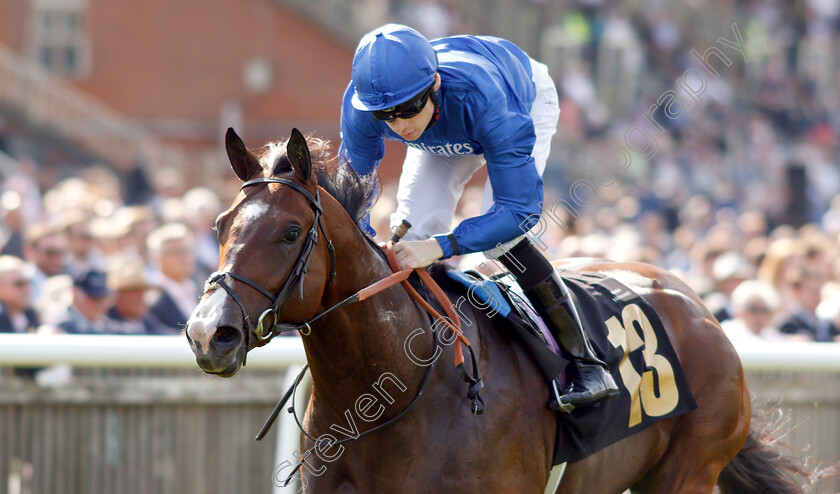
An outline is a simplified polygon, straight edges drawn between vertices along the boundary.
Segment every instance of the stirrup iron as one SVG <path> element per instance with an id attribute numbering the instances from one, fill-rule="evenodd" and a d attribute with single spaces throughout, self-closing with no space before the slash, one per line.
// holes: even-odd
<path id="1" fill-rule="evenodd" d="M 551 388 L 554 398 L 549 404 L 549 409 L 553 411 L 559 411 L 563 413 L 570 413 L 576 408 L 574 404 L 568 403 L 564 403 L 557 385 L 557 378 L 551 380 Z"/>

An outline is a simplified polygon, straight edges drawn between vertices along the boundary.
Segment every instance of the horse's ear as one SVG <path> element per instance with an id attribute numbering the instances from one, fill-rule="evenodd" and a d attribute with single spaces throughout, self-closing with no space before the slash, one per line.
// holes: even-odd
<path id="1" fill-rule="evenodd" d="M 228 128 L 225 139 L 226 150 L 232 167 L 237 176 L 240 180 L 244 181 L 261 170 L 261 166 L 258 159 L 245 146 L 242 140 L 232 128 Z"/>
<path id="2" fill-rule="evenodd" d="M 293 128 L 291 136 L 287 144 L 287 157 L 293 168 L 297 176 L 305 182 L 310 180 L 312 167 L 310 155 L 307 143 L 305 138 L 298 129 Z"/>

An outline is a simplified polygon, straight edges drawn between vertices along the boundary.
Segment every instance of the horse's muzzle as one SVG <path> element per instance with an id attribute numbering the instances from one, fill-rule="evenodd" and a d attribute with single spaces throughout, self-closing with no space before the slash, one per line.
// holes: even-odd
<path id="1" fill-rule="evenodd" d="M 230 377 L 238 371 L 242 361 L 240 353 L 244 354 L 245 348 L 245 337 L 240 329 L 230 326 L 219 326 L 214 332 L 207 346 L 198 344 L 191 338 L 189 328 L 187 328 L 186 335 L 196 359 L 196 363 L 204 372 L 224 377 Z"/>

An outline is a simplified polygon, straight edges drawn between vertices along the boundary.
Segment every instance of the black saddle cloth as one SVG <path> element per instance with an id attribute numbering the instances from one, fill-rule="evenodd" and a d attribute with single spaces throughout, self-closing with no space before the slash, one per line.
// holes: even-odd
<path id="1" fill-rule="evenodd" d="M 596 353 L 606 362 L 620 390 L 620 394 L 593 406 L 578 408 L 568 414 L 558 413 L 557 440 L 552 464 L 578 461 L 604 448 L 617 441 L 642 430 L 661 419 L 686 413 L 696 408 L 696 403 L 688 387 L 682 369 L 662 323 L 652 307 L 636 293 L 614 279 L 598 274 L 560 270 L 560 274 L 568 286 L 576 308 Z"/>
<path id="2" fill-rule="evenodd" d="M 653 308 L 635 292 L 616 280 L 597 273 L 583 273 L 560 269 L 559 273 L 569 289 L 571 300 L 596 353 L 607 365 L 620 390 L 619 395 L 591 406 L 578 408 L 569 413 L 557 413 L 557 436 L 552 464 L 578 461 L 626 437 L 644 429 L 662 418 L 677 416 L 695 409 L 696 403 L 688 387 L 679 361 L 662 323 Z M 468 287 L 470 299 L 476 306 L 503 316 L 512 324 L 524 326 L 551 347 L 553 338 L 535 314 L 509 276 L 489 280 L 474 272 L 449 272 L 449 277 Z M 495 281 L 500 287 L 495 291 L 490 288 L 476 289 L 475 280 L 491 283 Z M 567 361 L 562 353 L 558 357 L 561 366 Z"/>

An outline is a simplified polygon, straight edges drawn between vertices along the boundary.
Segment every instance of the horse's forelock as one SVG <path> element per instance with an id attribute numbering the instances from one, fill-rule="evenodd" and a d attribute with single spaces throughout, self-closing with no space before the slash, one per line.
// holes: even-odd
<path id="1" fill-rule="evenodd" d="M 259 157 L 259 162 L 264 169 L 270 172 L 280 167 L 278 171 L 282 172 L 291 170 L 291 164 L 288 159 L 286 153 L 288 143 L 288 139 L 278 141 L 270 142 L 265 145 Z M 307 143 L 310 153 L 313 169 L 323 169 L 328 167 L 328 161 L 329 141 L 323 139 L 312 137 L 307 137 Z"/>
<path id="2" fill-rule="evenodd" d="M 279 164 L 284 163 L 286 169 L 291 170 L 291 165 L 286 156 L 286 147 L 287 141 L 283 141 L 269 142 L 264 146 L 263 151 L 259 156 L 259 161 L 264 170 L 273 171 Z"/>
<path id="3" fill-rule="evenodd" d="M 349 164 L 329 157 L 329 140 L 308 136 L 307 141 L 312 161 L 313 170 L 318 179 L 318 184 L 322 187 L 341 204 L 357 224 L 367 213 L 374 201 L 377 190 L 375 173 L 364 177 L 358 176 Z M 286 156 L 286 148 L 288 139 L 269 143 L 265 145 L 259 159 L 262 166 L 269 174 L 273 171 L 282 172 L 291 170 L 291 165 Z"/>

